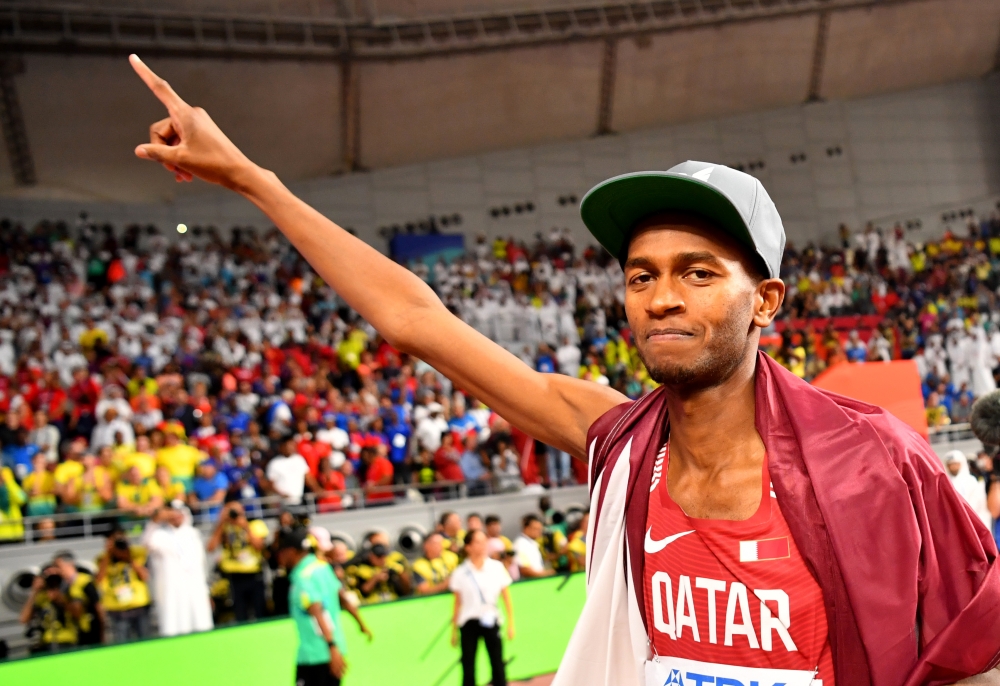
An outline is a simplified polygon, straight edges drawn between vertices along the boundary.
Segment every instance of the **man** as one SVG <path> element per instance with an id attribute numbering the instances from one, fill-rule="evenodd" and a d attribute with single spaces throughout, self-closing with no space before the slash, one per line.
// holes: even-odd
<path id="1" fill-rule="evenodd" d="M 154 579 L 154 595 L 161 636 L 171 636 L 211 630 L 213 623 L 209 592 L 205 574 L 205 555 L 200 533 L 192 526 L 190 513 L 181 501 L 173 501 L 169 506 L 161 508 L 153 517 L 144 534 L 144 542 L 148 550 Z"/>
<path id="2" fill-rule="evenodd" d="M 296 686 L 339 686 L 347 666 L 344 657 L 346 644 L 340 619 L 340 583 L 329 564 L 320 560 L 308 550 L 308 533 L 306 529 L 301 527 L 294 529 L 282 529 L 278 536 L 277 551 L 278 564 L 288 572 L 291 584 L 288 593 L 290 613 L 297 629 L 299 643 L 296 659 Z"/>
<path id="3" fill-rule="evenodd" d="M 415 590 L 418 595 L 426 595 L 444 592 L 449 586 L 449 577 L 458 565 L 459 561 L 458 555 L 448 550 L 444 549 L 442 536 L 438 533 L 434 532 L 427 537 L 423 544 L 424 555 L 413 562 L 413 580 L 415 584 Z"/>
<path id="4" fill-rule="evenodd" d="M 522 518 L 522 533 L 513 541 L 513 549 L 521 578 L 539 578 L 554 575 L 553 569 L 546 567 L 545 559 L 539 540 L 544 532 L 543 523 L 537 515 L 530 513 Z"/>
<path id="5" fill-rule="evenodd" d="M 452 511 L 445 511 L 440 517 L 435 530 L 443 536 L 445 547 L 461 557 L 463 554 L 463 550 L 465 531 L 462 527 L 462 521 L 460 515 Z"/>
<path id="6" fill-rule="evenodd" d="M 357 556 L 350 561 L 345 570 L 349 586 L 356 591 L 362 603 L 368 604 L 393 600 L 410 594 L 412 587 L 410 572 L 397 563 L 389 561 L 390 553 L 388 547 L 382 543 L 374 543 L 368 552 Z"/>
<path id="7" fill-rule="evenodd" d="M 318 486 L 310 473 L 308 464 L 304 458 L 296 452 L 296 441 L 292 438 L 287 438 L 281 442 L 279 454 L 274 456 L 267 464 L 266 474 L 274 492 L 281 497 L 287 505 L 297 506 L 301 503 L 305 488 L 308 483 L 310 490 L 319 491 Z"/>
<path id="8" fill-rule="evenodd" d="M 364 467 L 364 482 L 365 502 L 367 506 L 392 504 L 394 500 L 394 495 L 391 489 L 393 478 L 393 466 L 391 462 L 385 455 L 385 445 L 380 445 L 376 447 L 363 447 L 360 453 L 362 463 Z"/>
<path id="9" fill-rule="evenodd" d="M 922 439 L 884 411 L 813 389 L 758 352 L 760 330 L 772 324 L 785 294 L 779 271 L 785 235 L 776 209 L 757 179 L 723 166 L 689 161 L 670 170 L 617 176 L 593 189 L 580 204 L 585 224 L 624 269 L 626 314 L 641 360 L 660 388 L 634 403 L 608 386 L 533 370 L 452 315 L 425 283 L 296 199 L 276 178 L 247 159 L 200 108 L 192 108 L 133 55 L 131 63 L 170 114 L 150 128 L 151 143 L 136 147 L 137 156 L 162 163 L 179 181 L 201 178 L 241 193 L 267 214 L 331 287 L 397 350 L 421 359 L 533 438 L 590 461 L 592 529 L 587 602 L 554 684 L 627 684 L 679 682 L 681 671 L 739 681 L 832 682 L 886 686 L 952 683 L 990 671 L 969 683 L 999 683 L 1000 570 L 995 543 L 950 487 L 940 462 Z M 722 599 L 731 609 L 721 631 L 706 618 Z M 761 591 L 752 613 L 748 588 Z M 750 528 L 767 522 L 763 536 Z M 699 634 L 690 624 L 703 618 Z"/>
<path id="10" fill-rule="evenodd" d="M 188 495 L 188 505 L 198 516 L 198 520 L 206 522 L 215 520 L 218 516 L 227 493 L 229 486 L 228 478 L 218 470 L 216 463 L 210 458 L 198 465 L 191 491 Z"/>
<path id="11" fill-rule="evenodd" d="M 108 533 L 104 552 L 98 558 L 98 572 L 94 580 L 101 593 L 102 604 L 106 612 L 113 641 L 117 643 L 146 638 L 151 634 L 150 614 L 149 573 L 145 565 L 146 550 L 139 546 L 132 547 L 121 528 L 116 528 Z"/>
<path id="12" fill-rule="evenodd" d="M 222 553 L 219 565 L 221 572 L 228 578 L 235 617 L 237 622 L 247 621 L 252 615 L 254 619 L 263 619 L 265 611 L 265 586 L 262 571 L 263 551 L 269 532 L 266 524 L 261 518 L 248 521 L 243 506 L 234 500 L 224 507 L 206 547 L 210 553 L 222 546 Z"/>
<path id="13" fill-rule="evenodd" d="M 970 473 L 969 462 L 964 453 L 959 450 L 951 450 L 944 456 L 944 461 L 950 476 L 951 482 L 962 499 L 966 501 L 973 511 L 983 522 L 987 529 L 992 530 L 993 521 L 987 503 L 987 490 L 985 482 Z"/>
<path id="14" fill-rule="evenodd" d="M 513 552 L 513 543 L 502 532 L 502 520 L 497 514 L 488 514 L 485 520 L 485 528 L 488 538 L 487 542 L 488 554 L 495 559 L 500 559 L 506 552 Z"/>
<path id="15" fill-rule="evenodd" d="M 159 449 L 156 453 L 157 464 L 167 467 L 173 480 L 183 484 L 186 491 L 190 491 L 197 465 L 205 459 L 205 454 L 193 446 L 186 444 L 181 440 L 182 430 L 179 425 L 168 425 L 164 433 L 165 446 Z"/>
<path id="16" fill-rule="evenodd" d="M 73 618 L 78 630 L 77 645 L 96 645 L 101 643 L 103 638 L 103 618 L 104 610 L 100 603 L 100 597 L 92 576 L 77 569 L 74 554 L 70 551 L 62 551 L 55 554 L 52 564 L 63 580 L 62 591 L 66 600 L 68 611 Z"/>

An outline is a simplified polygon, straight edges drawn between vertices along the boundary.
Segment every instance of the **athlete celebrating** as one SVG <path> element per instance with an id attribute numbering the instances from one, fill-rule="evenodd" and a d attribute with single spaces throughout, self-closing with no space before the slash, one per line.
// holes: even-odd
<path id="1" fill-rule="evenodd" d="M 261 209 L 333 288 L 393 346 L 432 365 L 528 434 L 590 462 L 591 512 L 587 602 L 554 684 L 741 686 L 1000 684 L 1000 567 L 993 539 L 955 492 L 926 442 L 890 415 L 873 407 L 814 389 L 757 351 L 760 331 L 774 319 L 785 294 L 779 271 L 785 238 L 778 212 L 757 179 L 723 166 L 689 162 L 667 171 L 630 174 L 600 183 L 582 201 L 583 222 L 625 268 L 627 317 L 642 360 L 660 388 L 634 403 L 608 387 L 560 375 L 538 373 L 451 314 L 423 281 L 310 208 L 236 148 L 201 108 L 191 107 L 134 55 L 132 65 L 170 114 L 150 127 L 150 143 L 137 146 L 136 156 L 162 163 L 180 182 L 199 178 L 233 189 Z"/>

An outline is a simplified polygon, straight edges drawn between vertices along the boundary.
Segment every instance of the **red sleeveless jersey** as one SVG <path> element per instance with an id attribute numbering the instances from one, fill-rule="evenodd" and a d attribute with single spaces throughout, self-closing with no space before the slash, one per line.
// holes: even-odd
<path id="1" fill-rule="evenodd" d="M 655 463 L 650 495 L 644 551 L 644 599 L 653 654 L 683 659 L 683 664 L 705 664 L 701 672 L 709 674 L 715 666 L 815 672 L 813 684 L 834 686 L 834 674 L 822 591 L 803 563 L 771 487 L 765 458 L 761 504 L 755 514 L 745 521 L 712 520 L 689 518 L 668 495 L 666 472 L 668 453 L 665 445 Z M 709 675 L 700 680 L 689 677 L 681 683 L 714 684 Z M 719 673 L 737 674 L 727 667 L 715 670 Z M 725 684 L 741 682 L 724 678 Z M 700 671 L 692 668 L 695 676 L 700 678 Z"/>

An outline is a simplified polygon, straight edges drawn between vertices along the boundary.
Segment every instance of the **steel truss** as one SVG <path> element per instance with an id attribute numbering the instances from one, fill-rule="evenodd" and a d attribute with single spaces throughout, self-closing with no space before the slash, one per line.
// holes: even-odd
<path id="1" fill-rule="evenodd" d="M 904 3 L 914 0 L 653 0 L 567 6 L 540 10 L 478 13 L 416 19 L 370 21 L 134 10 L 97 9 L 75 6 L 41 6 L 26 2 L 0 3 L 0 51 L 33 52 L 118 55 L 133 52 L 159 56 L 234 58 L 273 60 L 399 60 L 460 53 L 499 50 L 581 40 L 600 40 L 724 24 Z"/>

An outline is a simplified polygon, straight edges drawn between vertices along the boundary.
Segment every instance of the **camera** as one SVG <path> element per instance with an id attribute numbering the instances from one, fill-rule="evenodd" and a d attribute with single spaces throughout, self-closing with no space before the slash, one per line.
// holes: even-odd
<path id="1" fill-rule="evenodd" d="M 63 579 L 61 575 L 56 573 L 50 573 L 45 575 L 44 580 L 45 588 L 49 590 L 58 590 L 62 588 Z"/>
<path id="2" fill-rule="evenodd" d="M 234 509 L 229 509 L 228 511 L 228 515 L 231 520 L 236 520 L 239 516 L 238 512 Z"/>
<path id="3" fill-rule="evenodd" d="M 119 538 L 114 541 L 113 547 L 117 550 L 124 552 L 130 552 L 130 547 L 129 542 L 123 538 Z"/>

